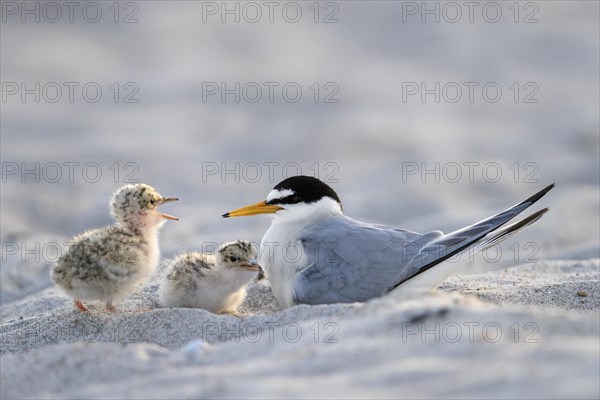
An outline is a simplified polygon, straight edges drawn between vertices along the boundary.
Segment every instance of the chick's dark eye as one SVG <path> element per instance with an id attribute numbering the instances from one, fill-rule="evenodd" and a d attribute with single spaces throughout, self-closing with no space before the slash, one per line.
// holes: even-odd
<path id="1" fill-rule="evenodd" d="M 150 198 L 150 202 L 153 206 L 155 204 L 155 200 L 153 197 L 151 200 Z"/>
<path id="2" fill-rule="evenodd" d="M 237 262 L 238 260 L 238 258 L 234 256 L 232 256 L 228 259 L 232 262 Z"/>

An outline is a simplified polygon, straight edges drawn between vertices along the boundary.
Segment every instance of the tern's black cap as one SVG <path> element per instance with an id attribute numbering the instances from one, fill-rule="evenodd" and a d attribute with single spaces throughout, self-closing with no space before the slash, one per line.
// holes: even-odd
<path id="1" fill-rule="evenodd" d="M 301 175 L 288 178 L 277 184 L 273 189 L 281 191 L 289 190 L 293 192 L 293 193 L 284 197 L 270 200 L 267 204 L 275 204 L 279 205 L 305 203 L 313 203 L 318 201 L 324 197 L 329 197 L 337 202 L 341 205 L 341 201 L 336 192 L 329 186 L 320 180 L 314 177 Z"/>

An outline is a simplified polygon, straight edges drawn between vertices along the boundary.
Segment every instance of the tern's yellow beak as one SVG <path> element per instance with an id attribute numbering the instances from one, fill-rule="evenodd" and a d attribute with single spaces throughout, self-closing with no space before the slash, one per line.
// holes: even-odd
<path id="1" fill-rule="evenodd" d="M 272 205 L 268 205 L 265 201 L 262 201 L 257 203 L 242 207 L 222 215 L 223 218 L 235 217 L 255 215 L 260 214 L 267 214 L 274 213 L 284 208 Z"/>

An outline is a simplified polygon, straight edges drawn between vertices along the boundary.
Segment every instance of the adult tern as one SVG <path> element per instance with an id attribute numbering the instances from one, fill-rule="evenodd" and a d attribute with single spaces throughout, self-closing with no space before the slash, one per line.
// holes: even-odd
<path id="1" fill-rule="evenodd" d="M 317 178 L 306 176 L 295 176 L 283 180 L 272 189 L 265 200 L 224 214 L 223 218 L 267 214 L 273 214 L 272 224 L 261 241 L 260 263 L 270 280 L 273 292 L 280 306 L 285 308 L 298 304 L 318 304 L 360 302 L 384 295 L 397 288 L 410 287 L 409 282 L 417 282 L 421 285 L 436 286 L 447 277 L 452 266 L 437 266 L 458 253 L 481 250 L 492 246 L 539 219 L 549 209 L 545 208 L 508 226 L 503 226 L 537 201 L 553 188 L 553 183 L 527 199 L 500 213 L 448 234 L 437 231 L 422 234 L 402 229 L 357 221 L 343 214 L 341 200 L 332 188 Z"/>

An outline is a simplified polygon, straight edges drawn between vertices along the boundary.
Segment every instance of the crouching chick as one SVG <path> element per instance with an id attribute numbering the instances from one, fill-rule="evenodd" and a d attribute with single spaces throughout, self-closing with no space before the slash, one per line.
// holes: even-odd
<path id="1" fill-rule="evenodd" d="M 256 277 L 261 269 L 256 260 L 257 250 L 250 242 L 242 240 L 224 244 L 214 255 L 195 252 L 182 254 L 176 257 L 167 267 L 160 281 L 159 294 L 159 302 L 166 307 L 178 307 L 201 308 L 214 313 L 234 313 L 244 300 L 246 293 L 245 286 Z"/>

